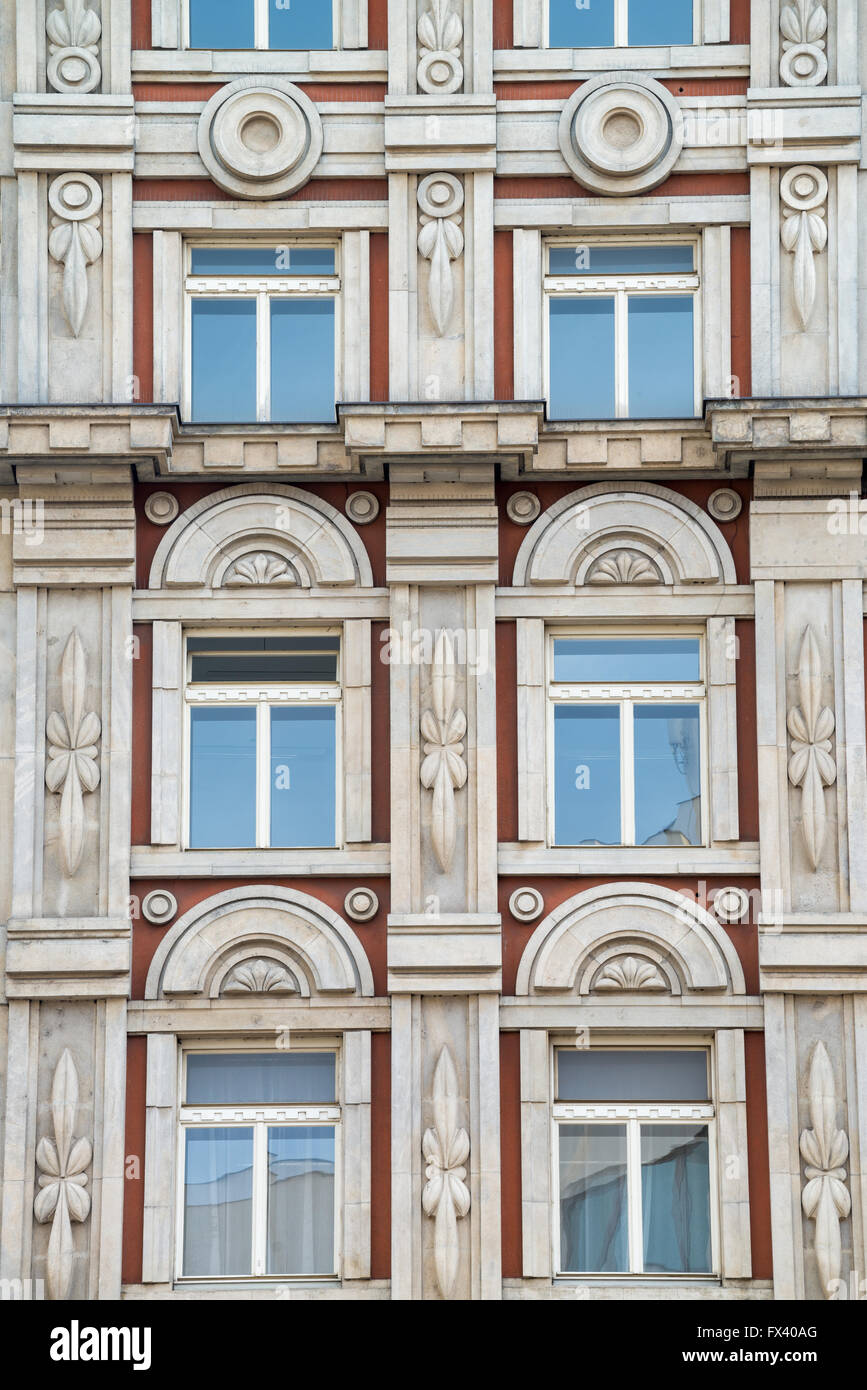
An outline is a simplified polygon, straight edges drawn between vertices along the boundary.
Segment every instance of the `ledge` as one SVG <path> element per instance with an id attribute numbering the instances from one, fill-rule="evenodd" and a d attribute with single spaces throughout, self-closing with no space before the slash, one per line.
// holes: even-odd
<path id="1" fill-rule="evenodd" d="M 677 76 L 749 77 L 750 50 L 748 45 L 699 44 L 655 47 L 612 47 L 595 49 L 549 48 L 514 48 L 494 51 L 494 81 L 508 79 L 536 82 L 543 80 L 576 80 L 576 84 L 601 72 L 624 70 L 641 71 L 658 78 Z"/>
<path id="2" fill-rule="evenodd" d="M 792 453 L 801 458 L 829 460 L 836 459 L 859 461 L 867 450 L 867 397 L 841 396 L 835 397 L 708 399 L 705 403 L 705 419 L 714 448 L 727 465 L 748 463 L 763 455 L 771 460 L 785 454 L 784 467 L 790 467 Z"/>
<path id="3" fill-rule="evenodd" d="M 554 848 L 534 843 L 500 843 L 498 853 L 498 873 L 503 876 L 560 875 L 621 877 L 634 874 L 708 876 L 758 876 L 760 869 L 758 843 L 742 843 L 732 848 L 682 847 L 602 847 Z"/>
<path id="4" fill-rule="evenodd" d="M 720 471 L 724 464 L 715 456 L 707 427 L 701 418 L 677 420 L 672 419 L 577 421 L 546 421 L 540 431 L 538 450 L 524 471 L 536 474 L 567 472 L 597 477 L 600 469 L 616 470 L 619 477 L 634 474 L 644 476 L 669 475 L 673 469 L 685 476 L 695 476 Z"/>
<path id="5" fill-rule="evenodd" d="M 338 849 L 180 850 L 173 848 L 134 846 L 131 852 L 130 878 L 197 878 L 254 877 L 365 876 L 387 876 L 390 871 L 390 846 L 386 844 L 358 845 L 346 850 Z"/>
<path id="6" fill-rule="evenodd" d="M 280 50 L 210 51 L 165 49 L 133 50 L 131 57 L 133 82 L 229 81 L 246 75 L 281 76 L 296 82 L 375 81 L 388 82 L 388 56 L 385 50 L 354 49 L 298 51 Z"/>

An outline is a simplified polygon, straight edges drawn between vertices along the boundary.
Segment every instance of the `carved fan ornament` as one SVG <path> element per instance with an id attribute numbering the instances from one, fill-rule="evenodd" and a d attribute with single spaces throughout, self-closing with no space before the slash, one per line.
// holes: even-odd
<path id="1" fill-rule="evenodd" d="M 808 860 L 813 870 L 817 868 L 825 841 L 827 822 L 824 789 L 834 783 L 837 773 L 836 764 L 831 752 L 831 737 L 835 728 L 835 718 L 831 709 L 821 704 L 822 677 L 819 651 L 812 628 L 807 626 L 803 635 L 798 661 L 797 680 L 800 704 L 788 710 L 787 726 L 791 739 L 791 754 L 788 764 L 788 777 L 793 786 L 801 788 L 801 826 Z"/>
<path id="2" fill-rule="evenodd" d="M 586 583 L 596 585 L 632 584 L 645 585 L 652 585 L 661 583 L 661 577 L 657 568 L 646 556 L 634 551 L 623 549 L 610 552 L 595 561 L 588 572 Z"/>
<path id="3" fill-rule="evenodd" d="M 668 985 L 654 963 L 631 956 L 623 956 L 610 961 L 597 976 L 594 986 L 594 991 L 613 991 L 634 992 L 646 991 L 659 992 L 668 992 Z"/>
<path id="4" fill-rule="evenodd" d="M 466 1165 L 470 1150 L 470 1142 L 466 1130 L 458 1125 L 458 1084 L 454 1063 L 448 1048 L 443 1046 L 434 1073 L 432 1099 L 434 1126 L 425 1131 L 421 1148 L 427 1162 L 422 1200 L 424 1213 L 434 1219 L 434 1257 L 438 1285 L 443 1298 L 448 1299 L 453 1293 L 459 1268 L 460 1254 L 457 1221 L 469 1213 L 471 1198 L 465 1179 L 467 1174 Z"/>
<path id="5" fill-rule="evenodd" d="M 800 1139 L 800 1151 L 805 1161 L 806 1184 L 802 1192 L 802 1207 L 807 1217 L 815 1221 L 815 1250 L 821 1285 L 826 1298 L 831 1296 L 840 1277 L 842 1258 L 840 1223 L 850 1213 L 851 1199 L 845 1185 L 846 1172 L 845 1163 L 850 1149 L 845 1131 L 836 1128 L 837 1097 L 833 1070 L 824 1044 L 820 1040 L 814 1047 L 808 1075 L 809 1110 L 812 1128 L 803 1130 Z"/>
<path id="6" fill-rule="evenodd" d="M 221 994 L 263 993 L 297 993 L 297 985 L 283 965 L 260 957 L 242 962 L 232 969 L 222 987 Z"/>
<path id="7" fill-rule="evenodd" d="M 62 714 L 55 711 L 49 715 L 46 726 L 48 759 L 45 770 L 45 782 L 50 792 L 62 792 L 59 817 L 60 853 L 67 874 L 72 877 L 79 867 L 83 856 L 85 835 L 84 794 L 95 790 L 101 778 L 97 758 L 102 725 L 96 712 L 85 712 L 86 666 L 84 650 L 77 629 L 73 629 L 66 643 L 60 666 Z"/>
<path id="8" fill-rule="evenodd" d="M 46 1264 L 46 1281 L 49 1299 L 65 1300 L 71 1284 L 74 1250 L 71 1221 L 84 1222 L 90 1213 L 91 1196 L 85 1189 L 88 1180 L 86 1171 L 92 1161 L 92 1146 L 87 1138 L 73 1138 L 79 1091 L 77 1069 L 67 1048 L 61 1055 L 54 1074 L 51 1095 L 51 1110 L 54 1138 L 43 1136 L 36 1149 L 36 1164 L 40 1174 L 34 1205 L 35 1219 L 42 1224 L 52 1221 Z"/>
<path id="9" fill-rule="evenodd" d="M 456 817 L 455 790 L 464 786 L 468 776 L 463 740 L 467 726 L 465 713 L 455 705 L 456 687 L 453 646 L 448 633 L 441 629 L 436 640 L 431 677 L 431 694 L 433 709 L 424 710 L 419 724 L 424 738 L 424 755 L 419 774 L 423 787 L 433 791 L 431 830 L 434 851 L 439 868 L 446 873 L 450 867 L 456 841 Z"/>
<path id="10" fill-rule="evenodd" d="M 281 557 L 267 552 L 260 552 L 242 558 L 234 562 L 228 571 L 223 582 L 225 587 L 259 586 L 276 585 L 292 585 L 297 582 L 287 561 Z"/>

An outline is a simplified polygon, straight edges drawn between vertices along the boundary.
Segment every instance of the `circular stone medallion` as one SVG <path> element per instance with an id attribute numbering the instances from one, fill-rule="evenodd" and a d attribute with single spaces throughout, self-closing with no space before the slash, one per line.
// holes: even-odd
<path id="1" fill-rule="evenodd" d="M 605 73 L 583 84 L 563 107 L 559 129 L 559 145 L 564 158 L 576 180 L 594 191 L 616 195 L 632 193 L 655 187 L 667 177 L 683 148 L 683 122 L 680 108 L 670 93 L 658 82 L 637 72 Z"/>
<path id="2" fill-rule="evenodd" d="M 214 181 L 223 189 L 248 198 L 278 197 L 293 191 L 308 181 L 322 152 L 322 127 L 318 110 L 306 95 L 290 82 L 277 78 L 246 78 L 223 86 L 204 107 L 199 120 L 198 135 L 199 154 Z"/>

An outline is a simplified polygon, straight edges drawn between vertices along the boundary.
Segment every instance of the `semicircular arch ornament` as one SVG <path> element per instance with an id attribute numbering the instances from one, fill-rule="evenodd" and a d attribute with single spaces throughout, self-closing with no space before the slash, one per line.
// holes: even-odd
<path id="1" fill-rule="evenodd" d="M 660 83 L 640 72 L 606 72 L 582 84 L 565 104 L 561 114 L 558 136 L 561 153 L 577 182 L 599 193 L 618 196 L 652 189 L 668 176 L 682 151 L 684 139 L 682 111 L 672 94 Z"/>
<path id="2" fill-rule="evenodd" d="M 277 198 L 292 192 L 308 181 L 322 153 L 323 135 L 321 119 L 317 107 L 303 91 L 290 82 L 276 77 L 242 78 L 219 89 L 203 108 L 198 125 L 198 148 L 201 159 L 215 183 L 227 191 L 246 198 Z"/>

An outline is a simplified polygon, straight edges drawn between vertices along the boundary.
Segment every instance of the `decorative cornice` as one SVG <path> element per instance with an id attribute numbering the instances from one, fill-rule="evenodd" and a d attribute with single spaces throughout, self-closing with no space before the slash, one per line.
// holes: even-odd
<path id="1" fill-rule="evenodd" d="M 434 1125 L 424 1132 L 422 1149 L 426 1164 L 422 1203 L 425 1214 L 434 1219 L 434 1256 L 437 1281 L 442 1297 L 448 1300 L 454 1292 L 460 1261 L 457 1221 L 468 1214 L 470 1207 L 470 1193 L 465 1181 L 467 1173 L 466 1164 L 470 1151 L 470 1143 L 467 1131 L 458 1125 L 459 1091 L 454 1063 L 448 1047 L 443 1047 L 434 1072 L 432 1098 Z"/>
<path id="2" fill-rule="evenodd" d="M 456 683 L 453 645 L 448 632 L 442 629 L 437 635 L 431 674 L 431 696 L 433 709 L 427 709 L 422 713 L 420 725 L 424 740 L 424 755 L 419 774 L 422 787 L 434 790 L 431 818 L 431 835 L 437 863 L 444 873 L 450 869 L 456 838 L 455 790 L 464 786 L 468 776 L 463 740 L 467 726 L 465 713 L 455 705 Z"/>
<path id="3" fill-rule="evenodd" d="M 848 1216 L 851 1206 L 850 1195 L 845 1185 L 846 1173 L 845 1163 L 850 1150 L 846 1132 L 836 1127 L 837 1096 L 833 1070 L 824 1044 L 818 1040 L 813 1050 L 808 1077 L 809 1110 L 812 1128 L 803 1130 L 800 1137 L 800 1151 L 805 1161 L 806 1184 L 801 1195 L 802 1207 L 806 1216 L 815 1221 L 815 1251 L 821 1286 L 825 1297 L 829 1298 L 835 1293 L 841 1270 L 842 1258 L 840 1222 Z"/>
<path id="4" fill-rule="evenodd" d="M 77 872 L 83 856 L 85 833 L 83 793 L 94 791 L 99 784 L 100 771 L 97 759 L 102 724 L 96 712 L 85 712 L 86 664 L 84 649 L 77 629 L 73 629 L 66 643 L 60 666 L 62 715 L 55 710 L 49 715 L 46 726 L 48 759 L 45 769 L 45 782 L 50 792 L 62 792 L 59 819 L 60 851 L 66 874 L 71 877 Z"/>
<path id="5" fill-rule="evenodd" d="M 90 1213 L 91 1199 L 86 1189 L 87 1171 L 92 1159 L 92 1146 L 88 1138 L 73 1138 L 79 1090 L 77 1069 L 67 1048 L 62 1053 L 54 1073 L 51 1095 L 51 1111 L 54 1139 L 44 1136 L 36 1148 L 36 1164 L 40 1173 L 34 1205 L 35 1219 L 42 1224 L 52 1222 L 46 1261 L 46 1282 L 49 1299 L 65 1300 L 71 1285 L 74 1251 L 71 1221 L 84 1222 Z"/>
<path id="6" fill-rule="evenodd" d="M 831 752 L 831 739 L 835 726 L 835 718 L 831 709 L 821 704 L 822 677 L 820 655 L 812 627 L 808 625 L 804 630 L 798 660 L 797 681 L 800 704 L 789 708 L 786 721 L 791 740 L 791 755 L 788 762 L 788 775 L 791 785 L 802 788 L 801 807 L 801 824 L 804 843 L 810 865 L 815 872 L 821 857 L 827 824 L 824 788 L 833 784 L 837 774 L 836 764 Z"/>

